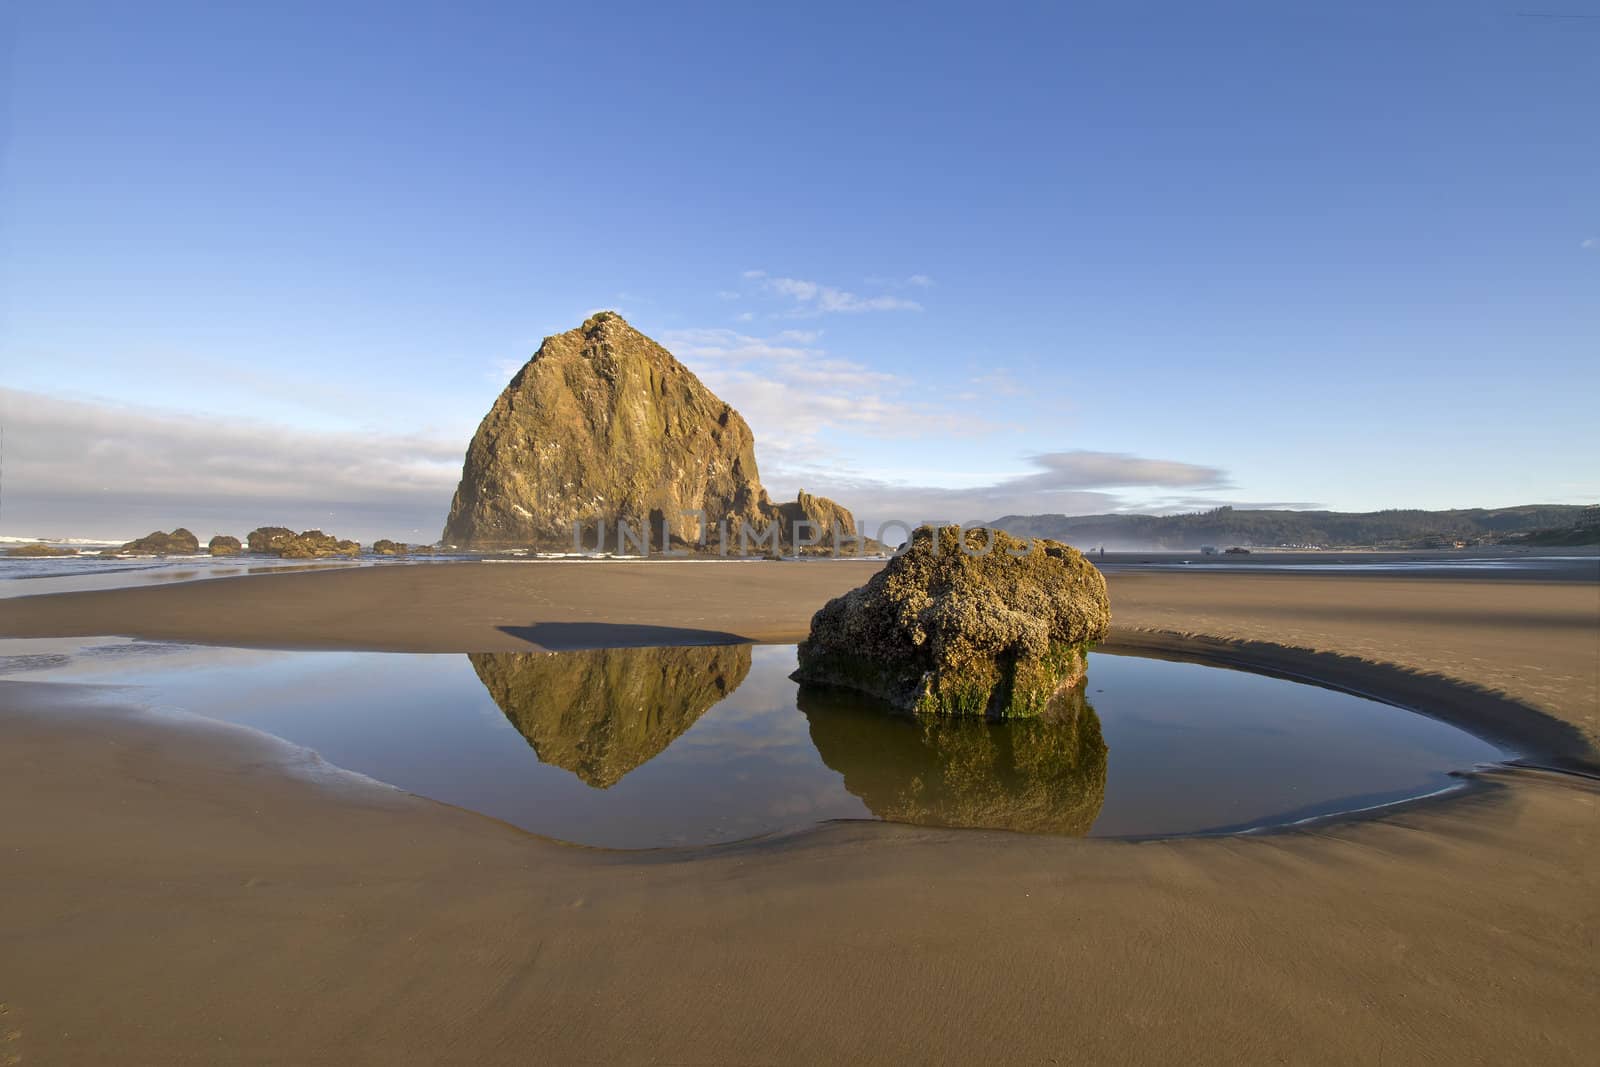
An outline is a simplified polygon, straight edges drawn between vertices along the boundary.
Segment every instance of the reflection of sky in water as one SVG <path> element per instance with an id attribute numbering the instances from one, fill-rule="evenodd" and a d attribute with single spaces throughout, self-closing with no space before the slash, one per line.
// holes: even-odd
<path id="1" fill-rule="evenodd" d="M 631 770 L 607 790 L 594 789 L 563 768 L 544 764 L 497 706 L 465 656 L 327 652 L 274 652 L 97 640 L 87 649 L 74 640 L 0 641 L 0 672 L 14 678 L 132 685 L 138 702 L 246 724 L 316 750 L 330 762 L 429 797 L 489 814 L 542 834 L 589 844 L 631 847 L 728 840 L 811 825 L 819 820 L 873 816 L 812 744 L 812 724 L 796 704 L 793 646 L 755 646 L 748 675 L 733 693 L 702 714 L 660 754 Z M 1175 833 L 1247 825 L 1363 806 L 1432 792 L 1451 783 L 1448 772 L 1499 758 L 1497 749 L 1442 723 L 1345 694 L 1244 673 L 1173 662 L 1094 654 L 1087 691 L 1109 750 L 1104 804 L 1092 832 L 1099 835 Z M 868 750 L 851 754 L 851 765 L 892 755 Z"/>

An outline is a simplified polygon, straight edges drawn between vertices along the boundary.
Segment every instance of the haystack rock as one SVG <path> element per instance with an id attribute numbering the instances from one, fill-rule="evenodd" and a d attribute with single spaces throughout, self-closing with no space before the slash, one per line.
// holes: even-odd
<path id="1" fill-rule="evenodd" d="M 858 690 L 900 709 L 923 713 L 1002 719 L 1042 715 L 1084 677 L 1087 645 L 1107 635 L 1111 611 L 1104 576 L 1074 548 L 1052 540 L 1019 541 L 998 530 L 947 528 L 915 530 L 909 547 L 860 587 L 829 602 L 813 616 L 809 638 L 799 646 L 797 681 Z"/>
<path id="2" fill-rule="evenodd" d="M 855 522 L 847 510 L 824 498 L 803 496 L 794 505 L 774 506 L 759 480 L 753 434 L 740 414 L 719 398 L 669 352 L 612 312 L 599 312 L 576 329 L 548 338 L 512 379 L 481 423 L 470 445 L 443 535 L 444 543 L 468 549 L 540 548 L 560 551 L 573 549 L 575 522 L 582 528 L 585 548 L 596 548 L 602 526 L 607 550 L 638 551 L 616 545 L 617 522 L 625 521 L 636 531 L 648 526 L 651 548 L 661 550 L 663 528 L 676 548 L 707 542 L 716 551 L 719 523 L 727 523 L 731 551 L 737 551 L 739 529 L 763 534 L 776 522 L 789 543 L 794 519 L 819 517 L 853 534 Z M 690 512 L 704 513 L 704 529 Z"/>

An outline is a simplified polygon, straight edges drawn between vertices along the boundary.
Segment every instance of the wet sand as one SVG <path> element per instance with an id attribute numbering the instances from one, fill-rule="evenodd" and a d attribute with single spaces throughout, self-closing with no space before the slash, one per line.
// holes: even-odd
<path id="1" fill-rule="evenodd" d="M 154 715 L 80 687 L 0 682 L 0 803 L 15 816 L 0 822 L 0 1062 L 568 1063 L 1055 1062 L 1594 1061 L 1600 1026 L 1600 783 L 1520 769 L 1473 776 L 1464 795 L 1271 835 L 1126 843 L 846 823 L 783 839 L 691 852 L 615 854 L 551 844 L 485 818 L 329 771 L 289 745 L 239 728 Z M 463 651 L 611 637 L 794 640 L 820 601 L 865 577 L 860 565 L 727 564 L 725 575 L 662 565 L 439 566 L 244 579 L 8 603 L 0 635 L 103 633 L 283 646 Z M 1582 584 L 1160 573 L 1112 576 L 1119 640 L 1279 669 L 1343 670 L 1341 685 L 1414 686 L 1444 702 L 1494 701 L 1508 730 L 1522 707 L 1553 754 L 1591 761 L 1600 648 L 1600 586 Z"/>

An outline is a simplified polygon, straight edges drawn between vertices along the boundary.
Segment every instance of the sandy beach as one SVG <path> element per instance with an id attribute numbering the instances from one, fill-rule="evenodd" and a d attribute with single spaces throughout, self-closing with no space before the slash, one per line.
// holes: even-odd
<path id="1" fill-rule="evenodd" d="M 1471 776 L 1462 794 L 1272 834 L 1127 843 L 843 822 L 782 838 L 687 852 L 615 853 L 565 846 L 330 769 L 303 750 L 246 729 L 152 713 L 88 687 L 0 681 L 0 798 L 17 817 L 0 828 L 0 1056 L 15 1062 L 444 1062 L 663 1063 L 964 1062 L 982 1057 L 1024 1062 L 1591 1062 L 1600 1038 L 1600 787 L 1584 776 L 1517 767 Z M 1596 766 L 1600 585 L 1566 582 L 1239 573 L 1113 573 L 1114 646 L 1308 676 L 1429 709 L 1518 744 L 1540 762 L 1580 769 Z M 567 564 L 445 565 L 247 578 L 9 601 L 0 637 L 102 635 L 275 647 L 463 651 L 799 638 L 820 602 L 864 580 L 872 564 Z"/>

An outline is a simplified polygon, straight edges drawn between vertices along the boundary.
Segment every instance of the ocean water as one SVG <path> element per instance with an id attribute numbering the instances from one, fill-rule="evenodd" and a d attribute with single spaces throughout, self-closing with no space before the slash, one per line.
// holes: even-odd
<path id="1" fill-rule="evenodd" d="M 268 556 L 213 557 L 208 555 L 153 557 L 103 557 L 85 553 L 78 556 L 23 558 L 0 555 L 0 599 L 48 593 L 88 591 L 185 582 L 247 575 L 369 566 L 417 565 L 467 558 L 463 556 L 389 557 L 359 557 L 355 559 L 283 560 Z"/>

